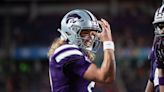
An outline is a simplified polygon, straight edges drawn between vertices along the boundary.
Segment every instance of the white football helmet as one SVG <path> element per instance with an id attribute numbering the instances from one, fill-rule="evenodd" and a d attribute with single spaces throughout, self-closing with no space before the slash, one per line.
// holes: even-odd
<path id="1" fill-rule="evenodd" d="M 92 40 L 92 45 L 89 47 L 85 46 L 82 40 L 83 39 L 80 35 L 81 30 L 87 30 L 87 29 L 96 31 L 97 32 L 101 32 L 101 29 L 99 25 L 98 21 L 94 15 L 92 13 L 87 10 L 81 9 L 75 9 L 77 10 L 73 10 L 67 13 L 64 17 L 61 22 L 61 29 L 58 29 L 58 30 L 61 34 L 61 38 L 65 40 L 66 42 L 67 40 L 69 44 L 73 44 L 77 45 L 81 48 L 83 48 L 91 51 L 96 52 L 97 48 L 98 49 L 100 42 L 99 42 L 97 37 L 94 37 Z"/>
<path id="2" fill-rule="evenodd" d="M 164 36 L 164 30 L 161 30 L 162 27 L 164 27 L 164 3 L 161 7 L 156 10 L 153 23 L 155 30 L 155 35 L 158 36 Z"/>

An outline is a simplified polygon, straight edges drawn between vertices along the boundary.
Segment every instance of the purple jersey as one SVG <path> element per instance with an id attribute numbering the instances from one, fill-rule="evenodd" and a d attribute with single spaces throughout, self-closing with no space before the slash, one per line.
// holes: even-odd
<path id="1" fill-rule="evenodd" d="M 49 72 L 51 88 L 52 92 L 92 92 L 92 88 L 94 87 L 95 83 L 87 80 L 83 78 L 83 76 L 86 70 L 87 70 L 91 63 L 89 59 L 86 57 L 85 53 L 81 52 L 83 51 L 75 45 L 63 44 L 65 45 L 63 45 L 59 47 L 54 51 L 53 55 L 51 55 L 49 62 Z"/>
<path id="2" fill-rule="evenodd" d="M 158 74 L 158 70 L 156 62 L 156 58 L 154 50 L 154 48 L 152 48 L 152 50 L 150 54 L 149 58 L 151 62 L 151 66 L 150 75 L 150 81 L 153 83 L 154 87 L 154 92 L 159 92 L 159 87 Z"/>

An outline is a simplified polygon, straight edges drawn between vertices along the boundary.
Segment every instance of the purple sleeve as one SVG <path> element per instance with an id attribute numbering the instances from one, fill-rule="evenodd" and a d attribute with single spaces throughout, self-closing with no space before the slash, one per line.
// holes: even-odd
<path id="1" fill-rule="evenodd" d="M 81 77 L 83 77 L 84 74 L 86 70 L 87 70 L 91 63 L 87 61 L 86 61 L 84 56 L 74 56 L 74 58 L 70 60 L 72 61 L 69 65 L 68 67 L 67 65 L 67 69 L 69 69 L 69 72 L 73 72 L 69 74 L 72 74 L 73 73 Z M 70 62 L 70 61 L 69 60 L 69 62 Z"/>
<path id="2" fill-rule="evenodd" d="M 153 64 L 151 67 L 149 78 L 149 79 L 153 84 L 154 77 L 153 68 Z"/>
<path id="3" fill-rule="evenodd" d="M 155 60 L 153 47 L 152 46 L 152 51 L 150 53 L 148 58 L 151 63 L 151 66 L 149 78 L 152 83 L 153 83 L 154 77 L 154 71 L 155 73 L 154 67 L 155 69 L 154 60 Z"/>

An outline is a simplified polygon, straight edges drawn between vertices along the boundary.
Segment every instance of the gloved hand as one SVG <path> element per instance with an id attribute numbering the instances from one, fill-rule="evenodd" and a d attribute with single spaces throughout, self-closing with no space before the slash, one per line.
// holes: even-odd
<path id="1" fill-rule="evenodd" d="M 154 45 L 155 54 L 156 58 L 157 67 L 160 68 L 164 69 L 164 37 L 159 37 L 159 40 L 158 38 Z"/>

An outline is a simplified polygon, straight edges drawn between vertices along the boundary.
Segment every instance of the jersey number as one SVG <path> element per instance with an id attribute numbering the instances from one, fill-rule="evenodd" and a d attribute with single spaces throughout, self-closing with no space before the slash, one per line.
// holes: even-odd
<path id="1" fill-rule="evenodd" d="M 92 92 L 92 88 L 94 88 L 95 84 L 95 82 L 92 82 L 88 85 L 87 90 L 88 88 L 88 92 Z"/>

